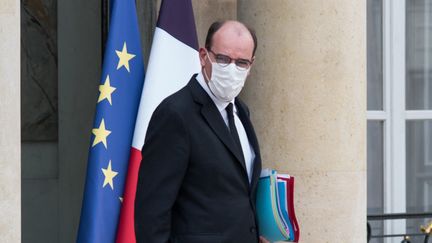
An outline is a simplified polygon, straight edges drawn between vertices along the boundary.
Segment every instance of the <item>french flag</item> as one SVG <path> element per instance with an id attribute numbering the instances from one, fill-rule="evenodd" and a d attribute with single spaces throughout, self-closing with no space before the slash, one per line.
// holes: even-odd
<path id="1" fill-rule="evenodd" d="M 145 158 L 142 158 L 141 153 L 148 125 L 153 112 L 163 99 L 177 91 L 187 84 L 193 74 L 201 70 L 198 53 L 198 44 L 195 24 L 191 0 L 163 0 L 161 4 L 158 21 L 155 31 L 143 89 L 142 93 L 135 127 L 126 181 L 124 191 L 124 197 L 117 232 L 116 243 L 127 243 L 136 242 L 134 227 L 134 203 L 139 169 L 141 161 L 145 162 Z"/>

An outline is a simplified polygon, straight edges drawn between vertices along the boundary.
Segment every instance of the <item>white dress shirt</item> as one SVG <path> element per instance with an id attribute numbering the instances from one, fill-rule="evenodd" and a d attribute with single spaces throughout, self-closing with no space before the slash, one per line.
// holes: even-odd
<path id="1" fill-rule="evenodd" d="M 225 110 L 229 103 L 233 103 L 234 119 L 235 125 L 238 133 L 243 153 L 247 172 L 249 181 L 249 184 L 251 181 L 253 168 L 253 164 L 255 157 L 255 153 L 250 143 L 243 125 L 237 114 L 237 108 L 233 100 L 229 102 L 220 101 L 220 100 L 216 98 L 210 90 L 201 72 L 199 72 L 196 78 L 198 82 L 207 93 L 210 97 L 218 109 L 227 127 L 229 128 L 228 122 L 228 118 L 226 110 Z"/>

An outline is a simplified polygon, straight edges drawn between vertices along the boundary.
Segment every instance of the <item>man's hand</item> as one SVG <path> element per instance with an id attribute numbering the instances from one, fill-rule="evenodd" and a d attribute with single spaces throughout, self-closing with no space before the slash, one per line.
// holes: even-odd
<path id="1" fill-rule="evenodd" d="M 271 243 L 269 241 L 262 236 L 260 236 L 260 242 L 258 243 Z"/>

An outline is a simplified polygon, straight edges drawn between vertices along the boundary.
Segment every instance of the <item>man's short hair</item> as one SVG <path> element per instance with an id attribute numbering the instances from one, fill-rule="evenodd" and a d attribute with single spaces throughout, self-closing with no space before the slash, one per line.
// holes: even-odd
<path id="1" fill-rule="evenodd" d="M 224 20 L 226 21 L 217 21 L 213 22 L 209 28 L 206 38 L 205 44 L 205 48 L 210 49 L 212 45 L 212 41 L 213 35 L 228 21 Z M 255 54 L 257 47 L 257 37 L 254 29 L 250 27 L 243 23 L 240 24 L 242 24 L 246 27 L 253 39 L 254 45 L 253 53 L 252 56 L 255 56 Z"/>

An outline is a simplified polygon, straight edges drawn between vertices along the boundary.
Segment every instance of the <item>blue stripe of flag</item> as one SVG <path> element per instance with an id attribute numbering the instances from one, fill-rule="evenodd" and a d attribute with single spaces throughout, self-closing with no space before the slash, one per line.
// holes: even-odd
<path id="1" fill-rule="evenodd" d="M 192 4 L 190 0 L 164 0 L 161 5 L 160 10 L 160 15 L 158 20 L 157 27 L 161 28 L 167 32 L 178 40 L 194 49 L 198 51 L 198 45 L 195 22 L 193 14 L 186 14 L 189 13 L 193 13 Z"/>

